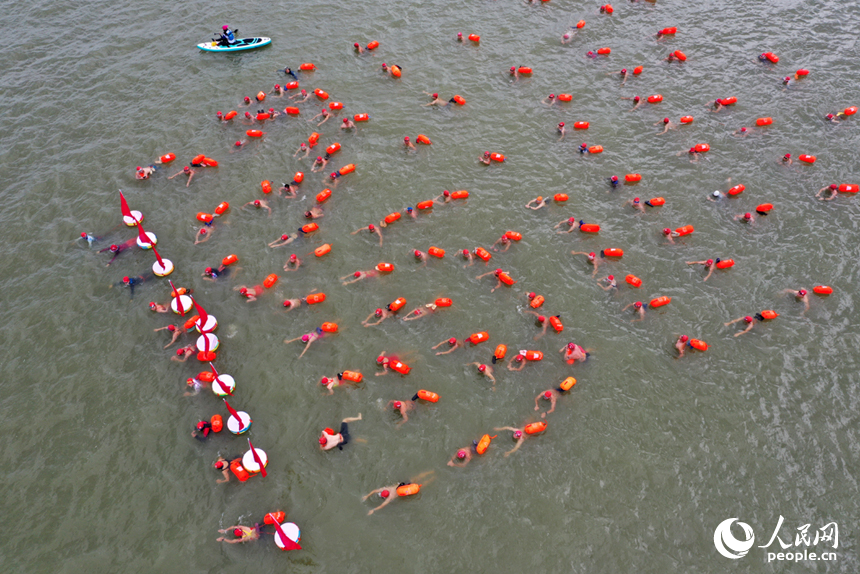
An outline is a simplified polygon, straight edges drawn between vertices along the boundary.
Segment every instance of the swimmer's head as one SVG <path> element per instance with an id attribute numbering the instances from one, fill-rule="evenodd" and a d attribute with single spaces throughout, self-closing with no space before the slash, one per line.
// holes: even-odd
<path id="1" fill-rule="evenodd" d="M 201 228 L 199 232 L 202 235 L 206 235 L 207 233 L 206 229 L 205 228 Z"/>
<path id="2" fill-rule="evenodd" d="M 285 241 L 286 240 L 290 237 L 289 236 L 288 234 L 282 234 L 281 236 L 281 240 Z"/>
<path id="3" fill-rule="evenodd" d="M 783 159 L 789 159 L 791 158 L 791 154 L 790 153 L 786 153 L 788 154 L 785 154 Z"/>
<path id="4" fill-rule="evenodd" d="M 438 98 L 438 93 L 433 93 L 432 96 L 434 99 Z"/>
<path id="5" fill-rule="evenodd" d="M 743 128 L 740 128 L 740 132 L 743 133 L 747 132 L 748 130 L 749 129 L 745 127 L 741 127 Z"/>
<path id="6" fill-rule="evenodd" d="M 620 71 L 620 74 L 625 74 L 627 73 L 627 69 L 625 68 Z"/>
<path id="7" fill-rule="evenodd" d="M 377 308 L 374 313 L 376 317 L 381 317 L 383 313 L 383 311 L 381 308 Z"/>
<path id="8" fill-rule="evenodd" d="M 383 62 L 381 66 L 383 70 L 386 70 L 387 68 L 387 64 Z"/>
<path id="9" fill-rule="evenodd" d="M 522 432 L 521 430 L 516 430 L 514 431 L 513 432 L 513 438 L 515 439 L 519 439 L 521 438 L 523 433 Z"/>
<path id="10" fill-rule="evenodd" d="M 320 445 L 324 446 L 325 445 L 327 441 L 325 436 L 323 433 L 318 440 Z"/>
<path id="11" fill-rule="evenodd" d="M 637 197 L 633 199 L 633 203 L 636 204 L 640 203 L 640 199 L 641 198 Z"/>
<path id="12" fill-rule="evenodd" d="M 547 400 L 551 399 L 552 397 L 552 392 L 549 390 L 548 390 L 543 393 L 543 398 Z"/>
<path id="13" fill-rule="evenodd" d="M 617 183 L 619 180 L 618 176 L 616 175 L 614 175 L 610 177 L 610 181 L 613 183 Z"/>
<path id="14" fill-rule="evenodd" d="M 379 356 L 377 359 L 377 364 L 379 364 L 383 365 L 388 363 L 388 358 L 383 356 Z"/>
<path id="15" fill-rule="evenodd" d="M 130 278 L 128 276 L 124 276 L 126 277 L 123 277 L 122 281 L 124 284 L 128 284 L 130 282 Z"/>
<path id="16" fill-rule="evenodd" d="M 236 146 L 234 147 L 241 147 L 242 143 L 241 141 L 236 141 L 234 145 Z"/>
<path id="17" fill-rule="evenodd" d="M 361 276 L 361 271 L 356 271 L 353 276 L 357 278 Z"/>
<path id="18" fill-rule="evenodd" d="M 514 73 L 516 71 L 516 67 L 514 66 L 513 65 L 510 69 L 511 73 Z"/>
<path id="19" fill-rule="evenodd" d="M 251 116 L 250 112 L 246 111 L 245 113 L 245 117 L 247 118 L 251 118 Z"/>
<path id="20" fill-rule="evenodd" d="M 184 350 L 182 349 L 177 349 L 177 353 L 176 351 L 177 356 L 181 356 L 183 354 Z M 203 423 L 201 422 L 202 423 L 198 423 L 198 426 Z"/>
<path id="21" fill-rule="evenodd" d="M 684 335 L 682 335 L 679 340 L 683 343 L 688 341 L 688 336 Z"/>
<path id="22" fill-rule="evenodd" d="M 639 96 L 635 96 L 633 99 L 634 102 L 638 103 L 640 101 L 640 97 Z"/>
<path id="23" fill-rule="evenodd" d="M 539 315 L 537 318 L 538 322 L 542 323 L 546 321 L 546 317 L 542 315 Z"/>
<path id="24" fill-rule="evenodd" d="M 205 274 L 207 275 L 211 275 L 213 271 L 214 270 L 210 267 L 207 267 L 204 271 Z"/>
<path id="25" fill-rule="evenodd" d="M 721 99 L 717 98 L 714 103 L 716 104 L 714 105 L 716 105 L 720 104 L 721 106 L 722 102 Z"/>
<path id="26" fill-rule="evenodd" d="M 253 203 L 254 206 L 259 208 L 261 205 L 261 201 L 259 200 L 254 200 Z"/>
<path id="27" fill-rule="evenodd" d="M 468 257 L 469 256 L 469 252 L 468 249 L 464 249 L 463 248 L 462 253 L 464 257 Z"/>
<path id="28" fill-rule="evenodd" d="M 404 137 L 404 142 L 408 143 L 410 140 L 411 139 L 407 136 Z"/>
<path id="29" fill-rule="evenodd" d="M 402 405 L 402 402 L 400 401 L 394 401 L 393 405 L 395 409 L 400 409 Z"/>
<path id="30" fill-rule="evenodd" d="M 517 362 L 521 362 L 523 361 L 525 357 L 523 355 L 519 354 L 517 354 L 514 358 L 515 361 Z"/>
<path id="31" fill-rule="evenodd" d="M 248 291 L 248 289 L 244 287 L 242 287 L 239 291 L 241 295 L 247 295 Z"/>
<path id="32" fill-rule="evenodd" d="M 564 39 L 570 39 L 571 35 L 569 32 L 567 34 L 566 32 L 563 36 Z"/>
<path id="33" fill-rule="evenodd" d="M 357 42 L 355 42 L 354 45 L 355 48 L 359 48 L 359 43 Z"/>
<path id="34" fill-rule="evenodd" d="M 250 98 L 246 96 L 245 98 L 244 96 L 244 102 L 247 103 L 245 104 L 250 103 Z"/>
<path id="35" fill-rule="evenodd" d="M 668 124 L 669 122 L 669 118 L 664 118 L 663 122 L 664 124 Z"/>
<path id="36" fill-rule="evenodd" d="M 315 330 L 317 334 L 321 335 L 323 334 L 323 330 L 319 327 L 318 326 Z"/>
<path id="37" fill-rule="evenodd" d="M 664 228 L 662 231 L 663 234 L 668 236 L 669 235 L 671 234 L 671 230 L 668 228 Z"/>
<path id="38" fill-rule="evenodd" d="M 348 124 L 349 121 L 348 118 L 343 118 L 343 122 L 344 124 Z"/>
<path id="39" fill-rule="evenodd" d="M 301 337 L 301 341 L 304 343 L 307 343 L 309 340 L 309 335 L 306 334 Z"/>
<path id="40" fill-rule="evenodd" d="M 784 84 L 788 84 L 790 81 L 790 77 L 786 76 L 783 80 L 783 82 Z"/>
<path id="41" fill-rule="evenodd" d="M 443 196 L 446 197 L 450 197 L 450 191 L 448 190 L 443 190 Z M 485 152 L 485 156 L 487 155 Z"/>
<path id="42" fill-rule="evenodd" d="M 500 268 L 497 268 L 494 272 L 495 275 L 499 275 L 504 271 Z"/>
<path id="43" fill-rule="evenodd" d="M 322 162 L 323 160 L 324 159 L 320 156 L 319 155 L 316 159 L 317 162 Z"/>
<path id="44" fill-rule="evenodd" d="M 330 179 L 334 180 L 335 179 L 337 178 L 337 174 L 336 172 L 332 172 L 330 175 Z"/>
<path id="45" fill-rule="evenodd" d="M 720 197 L 721 194 L 720 191 L 716 190 L 712 193 L 713 197 Z"/>
<path id="46" fill-rule="evenodd" d="M 798 296 L 801 297 L 803 297 L 807 295 L 807 290 L 803 289 L 800 289 L 798 292 Z"/>
<path id="47" fill-rule="evenodd" d="M 490 156 L 490 152 L 489 151 L 485 151 L 483 155 L 485 156 L 483 157 L 488 157 Z"/>
<path id="48" fill-rule="evenodd" d="M 295 262 L 297 259 L 297 255 L 295 254 L 291 254 L 289 259 L 291 263 L 292 262 Z"/>
<path id="49" fill-rule="evenodd" d="M 220 470 L 225 467 L 224 461 L 219 461 L 221 460 L 217 461 L 212 465 L 217 469 Z"/>
<path id="50" fill-rule="evenodd" d="M 413 212 L 413 208 L 411 207 L 407 207 L 406 210 L 408 213 L 412 213 Z"/>
<path id="51" fill-rule="evenodd" d="M 550 94 L 547 98 L 551 100 L 555 98 L 555 94 Z"/>
<path id="52" fill-rule="evenodd" d="M 536 297 L 536 293 L 535 292 L 531 292 L 527 295 L 530 300 L 535 298 Z"/>
<path id="53" fill-rule="evenodd" d="M 240 528 L 237 528 L 233 530 L 233 534 L 236 536 L 242 536 L 243 532 Z"/>
<path id="54" fill-rule="evenodd" d="M 565 124 L 563 123 L 565 122 L 559 122 L 558 126 L 559 128 L 563 128 Z"/>
<path id="55" fill-rule="evenodd" d="M 286 307 L 290 307 L 292 304 L 290 300 L 286 300 L 283 302 L 283 306 Z"/>
<path id="56" fill-rule="evenodd" d="M 588 57 L 594 57 L 594 55 L 595 55 L 593 51 L 588 51 L 587 54 Z"/>
<path id="57" fill-rule="evenodd" d="M 454 346 L 457 344 L 457 340 L 455 337 L 451 337 L 448 341 L 449 346 Z"/>
<path id="58" fill-rule="evenodd" d="M 216 113 L 216 117 L 220 118 L 218 119 L 222 118 L 223 114 L 221 111 L 217 111 Z"/>
<path id="59" fill-rule="evenodd" d="M 114 244 L 110 246 L 109 250 L 112 252 L 117 252 L 119 248 L 117 245 Z"/>
<path id="60" fill-rule="evenodd" d="M 187 173 L 190 171 L 190 167 L 188 166 L 184 166 L 183 170 L 186 174 Z"/>
<path id="61" fill-rule="evenodd" d="M 838 187 L 836 184 L 832 184 L 828 187 L 832 190 L 836 190 Z"/>
<path id="62" fill-rule="evenodd" d="M 595 259 L 596 255 L 594 252 L 590 252 L 587 257 L 590 261 L 593 261 Z"/>
<path id="63" fill-rule="evenodd" d="M 713 265 L 714 261 L 713 259 L 708 259 L 705 263 L 706 266 L 710 266 Z"/>
<path id="64" fill-rule="evenodd" d="M 486 371 L 487 367 L 485 364 L 482 364 L 478 366 L 478 370 L 480 373 L 484 373 Z"/>
<path id="65" fill-rule="evenodd" d="M 222 30 L 226 31 L 228 30 L 228 26 L 227 25 L 223 25 L 222 28 Z"/>
<path id="66" fill-rule="evenodd" d="M 753 321 L 753 317 L 749 316 L 745 316 L 744 318 L 744 322 L 749 323 L 750 323 Z"/>
<path id="67" fill-rule="evenodd" d="M 826 119 L 828 119 L 829 120 L 834 118 L 834 114 L 831 113 L 826 115 Z"/>
<path id="68" fill-rule="evenodd" d="M 457 33 L 458 38 L 462 38 L 463 35 L 462 32 L 458 32 L 458 35 Z"/>
<path id="69" fill-rule="evenodd" d="M 386 498 L 390 496 L 390 491 L 386 489 L 380 492 L 379 495 L 382 498 Z"/>
<path id="70" fill-rule="evenodd" d="M 151 310 L 155 310 L 157 308 L 157 304 L 154 302 L 150 302 L 149 307 Z"/>
<path id="71" fill-rule="evenodd" d="M 205 427 L 205 422 L 203 421 L 199 421 L 196 426 L 196 429 L 199 430 L 203 430 Z"/>
<path id="72" fill-rule="evenodd" d="M 508 244 L 510 240 L 505 236 L 503 236 L 500 240 L 503 245 L 506 244 Z"/>
<path id="73" fill-rule="evenodd" d="M 750 212 L 748 212 L 744 214 L 743 219 L 748 220 L 750 220 L 752 217 Z"/>
<path id="74" fill-rule="evenodd" d="M 375 227 L 373 224 L 369 224 L 368 227 L 368 231 L 370 232 L 374 232 L 376 228 Z"/>
<path id="75" fill-rule="evenodd" d="M 461 460 L 466 458 L 467 452 L 464 450 L 459 450 L 456 455 L 458 459 L 462 459 Z"/>
<path id="76" fill-rule="evenodd" d="M 614 281 L 614 275 L 608 275 L 607 279 L 611 282 L 612 281 Z"/>
<path id="77" fill-rule="evenodd" d="M 634 308 L 637 309 L 641 309 L 643 305 L 641 301 L 638 301 L 634 303 Z"/>
<path id="78" fill-rule="evenodd" d="M 567 348 L 570 350 L 574 350 L 576 346 L 575 343 L 571 342 L 567 344 Z"/>

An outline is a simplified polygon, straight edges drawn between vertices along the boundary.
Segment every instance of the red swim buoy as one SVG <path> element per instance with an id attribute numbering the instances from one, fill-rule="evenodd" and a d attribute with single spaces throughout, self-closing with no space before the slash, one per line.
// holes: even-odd
<path id="1" fill-rule="evenodd" d="M 703 143 L 699 143 L 701 144 L 696 144 L 694 147 L 694 151 L 699 153 L 703 153 L 707 152 L 711 149 L 710 148 L 709 144 Z"/>
<path id="2" fill-rule="evenodd" d="M 661 94 L 654 94 L 656 95 L 652 95 L 647 98 L 648 103 L 657 103 L 662 102 L 663 98 Z"/>
<path id="3" fill-rule="evenodd" d="M 641 279 L 631 274 L 625 276 L 625 281 L 630 285 L 635 288 L 641 287 L 642 283 Z"/>
<path id="4" fill-rule="evenodd" d="M 251 129 L 246 131 L 246 134 L 250 137 L 261 137 L 264 135 L 264 131 L 256 130 Z"/>
<path id="5" fill-rule="evenodd" d="M 763 118 L 758 118 L 756 121 L 756 125 L 761 127 L 771 125 L 773 121 L 771 117 L 761 117 Z"/>
<path id="6" fill-rule="evenodd" d="M 828 295 L 833 293 L 833 289 L 829 286 L 820 285 L 813 287 L 813 292 L 820 295 Z"/>
<path id="7" fill-rule="evenodd" d="M 480 36 L 476 34 L 472 33 L 473 34 L 469 34 L 468 39 L 473 42 L 475 43 L 479 43 L 480 41 Z"/>
<path id="8" fill-rule="evenodd" d="M 600 55 L 608 55 L 611 53 L 611 49 L 608 47 L 603 47 L 605 48 L 600 48 L 597 50 L 597 54 Z"/>
<path id="9" fill-rule="evenodd" d="M 557 95 L 557 99 L 560 101 L 564 102 L 568 102 L 572 101 L 572 97 L 574 97 L 570 94 L 562 93 Z"/>
<path id="10" fill-rule="evenodd" d="M 728 195 L 732 196 L 741 194 L 745 189 L 745 187 L 743 184 L 739 184 L 734 186 L 728 190 Z"/>
<path id="11" fill-rule="evenodd" d="M 673 54 L 678 60 L 682 61 L 686 61 L 688 59 L 687 58 L 686 54 L 679 50 L 677 50 L 673 52 Z"/>
<path id="12" fill-rule="evenodd" d="M 640 65 L 634 68 L 633 73 L 634 75 L 638 75 L 641 74 L 644 68 L 644 67 Z"/>
<path id="13" fill-rule="evenodd" d="M 688 116 L 682 116 L 679 121 L 683 124 L 687 124 L 693 122 L 694 120 L 693 116 L 692 116 L 686 115 Z"/>
<path id="14" fill-rule="evenodd" d="M 305 71 L 312 71 L 316 70 L 316 66 L 312 63 L 302 63 L 299 67 L 300 70 Z"/>
<path id="15" fill-rule="evenodd" d="M 837 187 L 838 192 L 845 193 L 857 193 L 860 188 L 857 184 L 841 184 Z"/>
<path id="16" fill-rule="evenodd" d="M 816 159 L 816 156 L 814 156 L 806 154 L 801 154 L 798 158 L 800 161 L 811 164 L 815 163 Z"/>
<path id="17" fill-rule="evenodd" d="M 629 183 L 636 183 L 640 181 L 641 181 L 642 175 L 637 173 L 634 173 L 630 174 L 626 174 L 625 177 L 625 181 Z"/>
<path id="18" fill-rule="evenodd" d="M 574 129 L 588 129 L 590 125 L 589 122 L 585 121 L 578 121 L 573 124 Z"/>

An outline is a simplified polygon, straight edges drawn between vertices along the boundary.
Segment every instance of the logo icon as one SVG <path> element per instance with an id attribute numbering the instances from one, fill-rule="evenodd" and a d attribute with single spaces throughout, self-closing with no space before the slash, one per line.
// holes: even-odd
<path id="1" fill-rule="evenodd" d="M 720 523 L 715 530 L 714 535 L 714 543 L 717 550 L 722 556 L 731 559 L 738 559 L 746 555 L 754 544 L 755 538 L 752 528 L 748 524 L 738 521 L 737 523 L 743 531 L 746 538 L 742 541 L 735 538 L 731 531 L 731 526 L 738 518 L 729 518 Z"/>

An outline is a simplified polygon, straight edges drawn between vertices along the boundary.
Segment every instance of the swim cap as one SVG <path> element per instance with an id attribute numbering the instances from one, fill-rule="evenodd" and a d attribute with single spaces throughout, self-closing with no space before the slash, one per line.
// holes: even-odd
<path id="1" fill-rule="evenodd" d="M 233 532 L 235 536 L 242 536 L 243 532 L 241 529 L 237 528 L 236 527 Z"/>
<path id="2" fill-rule="evenodd" d="M 540 315 L 537 317 L 538 321 L 542 323 L 546 321 L 546 317 L 542 315 Z"/>
<path id="3" fill-rule="evenodd" d="M 641 308 L 643 304 L 642 303 L 641 301 L 638 301 L 634 303 L 634 308 L 639 309 Z"/>
<path id="4" fill-rule="evenodd" d="M 518 430 L 514 430 L 516 431 L 513 431 L 513 437 L 514 439 L 518 439 L 522 437 L 522 431 Z"/>
<path id="5" fill-rule="evenodd" d="M 558 126 L 560 127 L 564 127 L 565 123 L 564 125 L 564 122 L 559 122 Z"/>
<path id="6" fill-rule="evenodd" d="M 458 37 L 462 37 L 462 32 L 458 32 Z"/>
<path id="7" fill-rule="evenodd" d="M 130 280 L 128 276 L 124 276 L 122 282 L 123 280 L 123 283 L 127 284 L 131 281 Z"/>
<path id="8" fill-rule="evenodd" d="M 717 98 L 716 100 L 715 98 L 715 104 L 722 104 L 722 103 L 721 99 Z"/>
<path id="9" fill-rule="evenodd" d="M 296 254 L 291 254 L 290 257 L 290 261 L 296 261 L 297 258 Z"/>
<path id="10" fill-rule="evenodd" d="M 307 343 L 309 339 L 309 335 L 306 334 L 301 337 L 301 341 Z"/>
<path id="11" fill-rule="evenodd" d="M 245 295 L 248 293 L 248 289 L 244 287 L 243 286 L 240 290 L 240 294 Z"/>
<path id="12" fill-rule="evenodd" d="M 569 344 L 568 342 L 567 348 L 571 350 L 574 350 L 576 346 L 575 343 L 571 342 Z"/>
<path id="13" fill-rule="evenodd" d="M 82 232 L 81 235 L 82 238 L 87 238 L 87 234 L 84 232 Z"/>
<path id="14" fill-rule="evenodd" d="M 199 233 L 202 235 L 206 235 L 207 232 L 205 228 L 202 228 Z"/>
<path id="15" fill-rule="evenodd" d="M 287 240 L 289 237 L 289 235 L 287 234 L 282 234 L 281 236 L 281 240 Z"/>
<path id="16" fill-rule="evenodd" d="M 432 93 L 432 97 L 435 98 L 433 99 L 438 98 L 438 93 L 434 93 L 433 95 Z"/>
<path id="17" fill-rule="evenodd" d="M 373 224 L 369 224 L 368 227 L 368 231 L 370 232 L 374 232 L 375 230 L 375 226 Z"/>
<path id="18" fill-rule="evenodd" d="M 409 142 L 409 137 L 407 136 L 405 136 L 404 139 L 405 142 Z"/>
<path id="19" fill-rule="evenodd" d="M 253 204 L 254 204 L 255 207 L 260 207 L 261 203 L 260 200 L 254 200 Z"/>
<path id="20" fill-rule="evenodd" d="M 614 279 L 614 275 L 609 275 L 607 278 L 608 280 L 613 281 Z"/>
<path id="21" fill-rule="evenodd" d="M 450 195 L 450 191 L 448 190 L 444 190 L 443 192 L 443 196 L 445 197 L 449 197 Z M 485 155 L 487 155 L 486 152 Z"/>
<path id="22" fill-rule="evenodd" d="M 688 153 L 693 153 L 695 152 L 695 148 L 693 147 L 690 148 Z"/>
<path id="23" fill-rule="evenodd" d="M 217 117 L 221 118 L 223 115 L 221 111 L 217 111 L 216 113 L 216 117 Z"/>
<path id="24" fill-rule="evenodd" d="M 190 167 L 188 166 L 184 166 L 183 171 L 187 172 L 190 171 Z"/>
<path id="25" fill-rule="evenodd" d="M 613 182 L 618 182 L 619 179 L 618 176 L 614 175 L 610 177 L 610 180 Z"/>
<path id="26" fill-rule="evenodd" d="M 625 74 L 623 73 L 627 73 L 627 69 L 625 68 L 626 69 L 622 69 L 620 73 Z"/>
<path id="27" fill-rule="evenodd" d="M 457 458 L 459 459 L 463 459 L 465 458 L 467 453 L 466 452 L 465 450 L 459 450 L 457 453 Z"/>
<path id="28" fill-rule="evenodd" d="M 671 230 L 668 228 L 664 228 L 662 231 L 663 234 L 665 235 L 669 235 L 671 234 Z"/>
<path id="29" fill-rule="evenodd" d="M 502 244 L 506 244 L 510 241 L 508 237 L 507 236 L 503 236 L 500 240 Z"/>
<path id="30" fill-rule="evenodd" d="M 669 118 L 664 118 L 663 122 L 664 124 L 668 124 L 669 122 Z"/>
<path id="31" fill-rule="evenodd" d="M 784 155 L 784 158 L 788 159 L 791 158 L 791 154 L 789 153 L 788 153 Z"/>
<path id="32" fill-rule="evenodd" d="M 222 28 L 222 29 L 226 31 L 227 29 L 228 31 L 228 27 L 227 25 L 223 25 Z"/>
<path id="33" fill-rule="evenodd" d="M 222 461 L 216 461 L 213 465 L 215 468 L 220 470 L 221 469 L 224 467 L 224 462 Z"/>
<path id="34" fill-rule="evenodd" d="M 745 316 L 744 319 L 745 322 L 750 323 L 754 320 L 753 319 L 751 316 Z"/>
<path id="35" fill-rule="evenodd" d="M 395 401 L 393 404 L 394 408 L 396 409 L 400 409 L 402 405 L 401 401 Z"/>
<path id="36" fill-rule="evenodd" d="M 142 167 L 141 166 L 137 166 L 136 169 L 138 171 L 142 171 Z"/>
<path id="37" fill-rule="evenodd" d="M 463 252 L 464 257 L 468 257 L 469 253 L 468 249 L 463 249 L 462 254 Z"/>
<path id="38" fill-rule="evenodd" d="M 246 96 L 245 98 L 244 96 L 244 101 L 245 103 L 249 103 L 250 102 L 250 98 Z"/>
<path id="39" fill-rule="evenodd" d="M 389 490 L 385 489 L 387 490 L 382 490 L 379 494 L 381 498 L 387 498 L 390 494 Z"/>
<path id="40" fill-rule="evenodd" d="M 482 364 L 478 366 L 478 371 L 482 373 L 484 373 L 486 370 L 487 366 L 483 364 Z"/>
<path id="41" fill-rule="evenodd" d="M 421 252 L 417 249 L 413 252 L 415 257 L 420 258 L 421 254 Z"/>
<path id="42" fill-rule="evenodd" d="M 155 309 L 157 306 L 158 305 L 154 302 L 149 302 L 151 303 L 149 305 L 150 309 Z"/>
<path id="43" fill-rule="evenodd" d="M 321 435 L 319 439 L 319 443 L 324 446 L 326 444 L 327 440 L 325 436 L 326 435 Z"/>
<path id="44" fill-rule="evenodd" d="M 535 292 L 532 292 L 528 293 L 528 298 L 530 299 L 534 299 L 536 297 L 536 293 Z"/>
<path id="45" fill-rule="evenodd" d="M 343 118 L 343 123 L 347 123 L 349 122 L 348 118 Z M 304 145 L 303 143 L 302 145 Z"/>
<path id="46" fill-rule="evenodd" d="M 196 426 L 197 431 L 198 430 L 202 430 L 205 428 L 205 424 L 204 421 L 199 421 Z"/>
<path id="47" fill-rule="evenodd" d="M 458 340 L 454 337 L 453 337 L 448 340 L 449 345 L 452 346 L 456 345 L 457 341 Z"/>
<path id="48" fill-rule="evenodd" d="M 543 393 L 543 397 L 548 400 L 552 397 L 552 392 L 548 390 Z"/>
<path id="49" fill-rule="evenodd" d="M 514 357 L 516 362 L 522 362 L 524 358 L 524 356 L 520 354 L 519 354 Z"/>
<path id="50" fill-rule="evenodd" d="M 516 68 L 515 66 L 512 66 L 510 69 L 511 72 L 514 72 Z"/>
<path id="51" fill-rule="evenodd" d="M 835 116 L 831 113 L 829 115 L 828 113 L 826 117 L 827 119 L 831 119 Z"/>
<path id="52" fill-rule="evenodd" d="M 245 112 L 245 117 L 247 118 L 251 118 L 251 116 L 250 112 L 245 111 L 247 112 Z"/>
<path id="53" fill-rule="evenodd" d="M 173 325 L 168 325 L 167 329 L 172 332 L 176 331 L 176 327 Z"/>
<path id="54" fill-rule="evenodd" d="M 744 219 L 751 219 L 751 213 L 748 212 L 744 214 Z"/>
<path id="55" fill-rule="evenodd" d="M 554 99 L 555 98 L 555 94 L 551 94 L 547 97 L 550 99 Z"/>
<path id="56" fill-rule="evenodd" d="M 375 315 L 378 317 L 382 315 L 383 314 L 383 310 L 381 308 L 377 308 L 375 311 Z"/>
<path id="57" fill-rule="evenodd" d="M 639 96 L 635 96 L 633 100 L 634 102 L 638 102 L 640 101 L 640 97 Z"/>
<path id="58" fill-rule="evenodd" d="M 588 255 L 588 257 L 590 260 L 595 258 L 595 256 L 596 256 L 594 252 L 590 252 Z"/>
<path id="59" fill-rule="evenodd" d="M 354 47 L 358 48 L 359 47 L 359 43 L 355 42 L 357 43 L 354 43 Z"/>
<path id="60" fill-rule="evenodd" d="M 111 252 L 115 252 L 119 249 L 117 245 L 116 246 L 115 244 L 110 246 L 110 250 Z"/>
<path id="61" fill-rule="evenodd" d="M 837 185 L 836 184 L 832 184 L 828 187 L 830 187 L 830 189 L 835 190 L 837 189 Z"/>
<path id="62" fill-rule="evenodd" d="M 495 276 L 496 275 L 498 275 L 504 271 L 500 268 L 499 268 L 494 271 Z"/>
<path id="63" fill-rule="evenodd" d="M 633 199 L 633 203 L 637 203 L 636 204 L 640 203 L 640 199 L 641 198 L 637 197 Z"/>
<path id="64" fill-rule="evenodd" d="M 798 292 L 799 296 L 803 297 L 804 296 L 808 293 L 807 292 L 805 289 L 800 289 Z"/>
<path id="65" fill-rule="evenodd" d="M 712 195 L 715 197 L 719 197 L 720 195 L 720 191 L 716 190 L 715 190 Z"/>
<path id="66" fill-rule="evenodd" d="M 568 219 L 568 223 L 571 225 L 573 225 L 576 221 L 575 217 L 571 217 Z"/>
<path id="67" fill-rule="evenodd" d="M 386 63 L 383 62 L 382 64 L 382 68 L 385 69 L 386 69 L 387 66 Z"/>
<path id="68" fill-rule="evenodd" d="M 740 129 L 741 133 L 745 133 L 747 130 L 747 128 L 745 127 L 743 127 Z"/>
<path id="69" fill-rule="evenodd" d="M 288 300 L 286 300 L 283 302 L 283 306 L 286 307 L 290 307 L 292 303 Z"/>
<path id="70" fill-rule="evenodd" d="M 183 353 L 183 349 L 177 349 L 177 353 L 176 351 L 177 356 L 181 356 Z M 198 423 L 201 424 L 203 423 Z"/>
<path id="71" fill-rule="evenodd" d="M 356 271 L 354 274 L 354 277 L 360 277 L 361 273 L 360 271 Z"/>
<path id="72" fill-rule="evenodd" d="M 787 76 L 783 79 L 784 83 L 788 83 L 790 80 L 791 79 Z"/>
<path id="73" fill-rule="evenodd" d="M 485 151 L 484 154 L 484 156 L 486 156 L 490 155 L 490 152 L 489 151 Z"/>
<path id="74" fill-rule="evenodd" d="M 680 337 L 680 341 L 683 342 L 687 342 L 689 336 L 683 335 Z"/>
<path id="75" fill-rule="evenodd" d="M 705 264 L 708 266 L 712 265 L 714 263 L 713 259 L 708 259 Z"/>
<path id="76" fill-rule="evenodd" d="M 236 147 L 240 147 L 242 145 L 241 141 L 236 141 L 235 144 Z"/>
<path id="77" fill-rule="evenodd" d="M 593 56 L 594 54 L 594 52 L 592 51 L 588 51 L 587 54 L 587 56 Z"/>

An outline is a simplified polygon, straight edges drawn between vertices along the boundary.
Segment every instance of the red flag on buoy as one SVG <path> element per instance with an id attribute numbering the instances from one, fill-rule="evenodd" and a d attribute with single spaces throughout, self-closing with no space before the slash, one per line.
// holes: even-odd
<path id="1" fill-rule="evenodd" d="M 280 523 L 279 523 L 272 512 L 268 515 L 271 519 L 275 527 L 277 532 L 284 544 L 284 550 L 301 550 L 302 548 L 299 544 L 288 537 L 281 527 Z"/>
<path id="2" fill-rule="evenodd" d="M 173 281 L 169 279 L 168 281 L 173 291 L 173 297 L 178 299 L 179 295 L 178 291 L 175 286 L 172 282 Z"/>
<path id="3" fill-rule="evenodd" d="M 121 212 L 123 216 L 128 217 L 137 221 L 132 215 L 128 205 L 121 190 L 120 192 L 121 206 Z"/>
<path id="4" fill-rule="evenodd" d="M 260 467 L 262 476 L 265 478 L 267 475 L 265 468 L 261 459 L 254 448 L 249 437 L 248 443 L 252 453 L 255 461 Z"/>
<path id="5" fill-rule="evenodd" d="M 223 392 L 228 395 L 232 397 L 232 393 L 229 387 L 226 386 L 218 377 L 220 376 L 218 372 L 215 368 L 211 361 L 209 364 L 212 371 L 215 376 L 215 381 L 220 387 Z"/>
<path id="6" fill-rule="evenodd" d="M 204 309 L 199 305 L 193 297 L 191 297 L 192 302 L 200 317 L 199 319 L 201 328 L 205 325 L 208 319 L 208 315 Z"/>
<path id="7" fill-rule="evenodd" d="M 242 420 L 237 411 L 231 407 L 226 399 L 222 399 L 228 411 L 235 418 L 238 420 L 241 428 L 242 422 Z"/>
<path id="8" fill-rule="evenodd" d="M 157 260 L 162 269 L 166 269 L 166 266 L 165 266 L 163 261 L 156 249 L 154 245 L 151 248 L 156 257 Z M 181 306 L 178 300 L 177 305 L 181 310 Z M 184 312 L 181 314 L 184 315 Z"/>
<path id="9" fill-rule="evenodd" d="M 139 234 L 139 240 L 142 244 L 146 245 L 148 244 L 152 245 L 152 241 L 147 236 L 145 231 L 142 226 L 142 222 L 138 222 L 137 226 Z"/>

